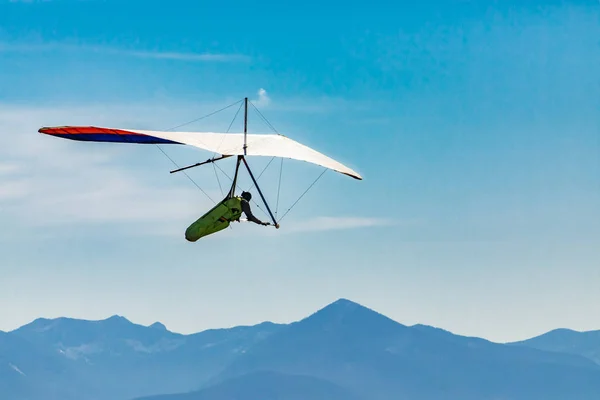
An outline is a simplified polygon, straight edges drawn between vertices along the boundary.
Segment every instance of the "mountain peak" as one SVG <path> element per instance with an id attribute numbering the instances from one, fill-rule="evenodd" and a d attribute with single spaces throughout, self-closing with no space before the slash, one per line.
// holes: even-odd
<path id="1" fill-rule="evenodd" d="M 358 303 L 345 298 L 340 298 L 335 301 L 327 305 L 317 312 L 327 310 L 335 310 L 339 312 L 346 311 L 350 311 L 355 310 L 361 308 L 368 309 L 362 305 Z"/>
<path id="2" fill-rule="evenodd" d="M 106 319 L 105 321 L 118 322 L 125 322 L 130 323 L 130 321 L 126 318 L 124 316 L 118 315 L 115 314 Z"/>
<path id="3" fill-rule="evenodd" d="M 382 316 L 382 317 L 387 318 L 375 311 L 360 304 L 345 298 L 339 298 L 339 299 L 322 308 L 312 315 L 325 313 L 330 316 L 334 314 L 341 315 L 347 315 L 355 313 L 365 313 Z"/>
<path id="4" fill-rule="evenodd" d="M 165 325 L 159 322 L 155 322 L 148 327 L 150 328 L 165 331 L 167 331 L 167 329 Z"/>
<path id="5" fill-rule="evenodd" d="M 339 298 L 339 299 L 330 304 L 330 306 L 347 307 L 364 307 L 359 304 L 348 299 L 344 298 Z"/>
<path id="6" fill-rule="evenodd" d="M 375 328 L 390 328 L 394 329 L 403 326 L 397 322 L 369 308 L 345 298 L 341 298 L 326 306 L 299 322 L 306 324 L 320 325 L 327 328 L 325 329 L 330 329 L 334 326 L 344 326 L 347 328 L 356 328 L 360 330 L 364 329 L 369 326 Z"/>

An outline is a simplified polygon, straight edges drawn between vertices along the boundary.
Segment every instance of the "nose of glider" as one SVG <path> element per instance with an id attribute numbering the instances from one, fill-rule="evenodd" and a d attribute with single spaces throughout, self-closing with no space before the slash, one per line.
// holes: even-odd
<path id="1" fill-rule="evenodd" d="M 194 233 L 191 229 L 187 229 L 185 233 L 185 239 L 189 242 L 196 242 L 199 238 L 199 236 L 194 234 L 195 232 Z"/>

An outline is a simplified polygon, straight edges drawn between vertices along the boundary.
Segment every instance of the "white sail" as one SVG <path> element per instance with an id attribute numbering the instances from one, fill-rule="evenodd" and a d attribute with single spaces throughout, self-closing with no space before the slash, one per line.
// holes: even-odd
<path id="1" fill-rule="evenodd" d="M 250 156 L 272 156 L 297 160 L 312 163 L 361 180 L 363 179 L 359 174 L 348 167 L 329 157 L 295 141 L 285 136 L 277 134 L 246 134 L 246 152 L 244 152 L 244 133 L 182 132 L 139 130 L 112 128 L 64 126 L 66 127 L 56 127 L 42 128 L 38 132 L 75 140 L 110 142 L 158 143 L 150 139 L 156 138 L 168 141 L 192 146 L 212 152 L 229 156 L 245 155 Z"/>

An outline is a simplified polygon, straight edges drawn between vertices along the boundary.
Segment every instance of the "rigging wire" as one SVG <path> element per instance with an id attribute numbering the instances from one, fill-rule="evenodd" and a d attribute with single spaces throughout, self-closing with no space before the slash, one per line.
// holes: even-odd
<path id="1" fill-rule="evenodd" d="M 226 131 L 228 134 L 239 113 L 243 105 L 242 101 L 239 102 L 241 102 L 240 105 L 228 127 Z M 223 143 L 225 139 L 225 136 L 223 136 L 219 145 L 217 148 L 217 150 L 219 150 Z M 218 151 L 215 151 L 213 155 L 213 159 L 218 153 L 219 155 Z"/>
<path id="2" fill-rule="evenodd" d="M 183 171 L 186 176 L 199 190 L 203 193 L 214 203 L 216 203 L 193 179 L 184 171 Z M 157 144 L 155 144 L 155 146 L 178 168 L 180 168 L 178 164 Z M 126 141 L 130 143 L 135 143 L 129 141 L 126 136 L 122 136 L 125 140 Z"/>
<path id="3" fill-rule="evenodd" d="M 280 163 L 279 176 L 277 190 L 277 195 L 275 215 L 275 219 L 277 220 L 279 205 L 280 195 L 281 189 L 282 173 L 284 158 L 281 158 Z M 278 131 L 264 115 L 260 111 L 251 101 L 250 103 L 259 116 L 277 135 L 282 135 Z M 262 175 L 269 166 L 275 157 L 274 156 L 271 160 L 263 170 L 259 176 L 257 180 L 258 181 Z M 297 203 L 299 199 L 295 202 Z"/>
<path id="4" fill-rule="evenodd" d="M 230 180 L 233 184 L 233 179 L 224 171 L 223 170 L 220 166 L 215 163 L 212 163 Z M 252 200 L 252 202 L 266 215 L 264 216 L 268 216 L 265 210 L 264 211 L 256 201 Z M 236 189 L 241 189 L 238 183 L 236 181 Z"/>
<path id="5" fill-rule="evenodd" d="M 227 134 L 229 132 L 239 113 L 242 107 L 243 104 L 240 100 L 240 105 L 228 127 L 226 131 Z M 220 188 L 221 194 L 221 196 L 225 196 L 224 195 L 220 180 L 218 176 L 217 170 L 214 161 L 213 164 L 213 168 Z M 221 147 L 225 139 L 224 135 L 221 140 L 221 142 L 217 148 L 217 150 Z M 213 155 L 213 159 L 217 156 L 218 152 L 216 150 Z"/>
<path id="6" fill-rule="evenodd" d="M 221 194 L 221 197 L 225 196 L 224 195 L 221 183 L 215 166 L 215 164 L 213 161 L 212 166 L 213 164 L 213 169 L 215 173 L 216 178 L 219 185 L 220 190 Z"/>
<path id="7" fill-rule="evenodd" d="M 203 116 L 190 121 L 165 130 L 170 131 L 198 121 L 223 111 L 245 100 L 242 99 L 220 109 Z M 320 179 L 327 171 L 327 167 L 324 170 L 288 209 L 279 220 L 278 223 L 282 221 L 285 217 Z M 279 206 L 281 184 L 283 164 L 283 158 L 281 158 L 275 215 L 277 215 Z M 216 163 L 212 163 L 215 174 L 222 194 L 223 196 L 223 189 L 216 169 L 218 168 L 233 183 L 233 179 Z M 281 135 L 253 103 L 249 101 L 260 117 L 276 134 Z M 184 171 L 182 171 L 189 180 L 216 205 L 216 202 Z M 157 144 L 154 145 L 178 168 L 180 168 L 178 164 Z M 275 155 L 263 169 L 256 180 L 257 182 L 276 157 Z M 226 132 L 230 130 L 241 109 L 242 103 L 238 109 Z M 258 203 L 254 202 L 258 208 L 266 214 L 262 208 Z M 255 187 L 254 182 L 248 191 Z M 236 181 L 236 189 L 240 189 Z M 219 146 L 222 145 L 224 138 Z M 216 151 L 213 158 L 217 153 Z"/>
<path id="8" fill-rule="evenodd" d="M 216 203 L 194 180 L 184 171 L 182 171 L 189 180 L 203 193 L 214 203 L 216 204 Z M 178 164 L 158 145 L 155 146 L 166 156 L 166 157 L 170 159 L 173 164 L 178 168 L 180 168 Z"/>
<path id="9" fill-rule="evenodd" d="M 193 120 L 180 125 L 176 126 L 172 128 L 166 129 L 168 131 L 176 129 L 181 127 L 198 121 L 208 117 L 214 115 L 227 109 L 243 101 L 244 100 L 239 100 L 227 106 L 215 111 L 203 116 Z"/>
<path id="10" fill-rule="evenodd" d="M 258 183 L 258 181 L 263 174 L 272 162 L 272 161 L 277 157 L 273 156 L 267 165 L 266 165 L 258 176 L 256 180 Z M 255 185 L 253 182 L 249 189 L 245 190 L 247 191 L 250 191 Z"/>
<path id="11" fill-rule="evenodd" d="M 317 182 L 325 173 L 329 169 L 325 168 L 323 171 L 313 182 L 305 191 L 292 205 L 279 220 L 278 223 L 287 215 L 302 198 Z"/>
<path id="12" fill-rule="evenodd" d="M 327 167 L 323 171 L 300 196 L 288 209 L 284 214 L 276 223 L 280 223 L 283 219 L 298 203 L 310 190 L 321 178 L 327 171 Z M 252 102 L 249 102 L 256 111 L 260 117 L 276 134 L 281 135 L 277 130 Z M 281 184 L 281 179 L 284 159 L 281 158 L 277 197 L 276 214 L 277 216 L 279 205 L 280 194 Z M 271 163 L 275 157 L 267 164 L 267 166 L 263 170 L 259 176 L 259 179 Z"/>
<path id="13" fill-rule="evenodd" d="M 256 111 L 258 114 L 262 119 L 276 134 L 280 135 L 279 133 L 269 121 L 262 114 L 254 104 L 250 101 L 249 102 Z M 272 162 L 276 157 L 274 157 L 276 156 L 272 157 L 268 164 L 265 166 L 259 175 L 257 179 L 257 182 Z M 252 186 L 246 191 L 250 191 L 255 186 L 253 182 Z M 283 159 L 282 157 L 282 161 L 283 163 Z M 279 187 L 278 190 L 279 192 Z"/>
<path id="14" fill-rule="evenodd" d="M 171 128 L 166 129 L 166 131 L 171 131 L 178 128 L 185 126 L 221 112 L 239 103 L 243 102 L 243 100 L 239 100 L 227 106 L 203 116 L 190 121 Z M 216 204 L 216 201 L 214 200 L 184 171 L 182 171 L 187 178 L 203 193 L 214 203 Z M 180 168 L 180 166 L 157 144 L 154 145 L 178 168 Z M 217 179 L 219 182 L 220 187 L 220 181 L 217 175 Z M 232 122 L 229 128 L 231 127 Z M 237 111 L 236 116 L 237 118 Z"/>
<path id="15" fill-rule="evenodd" d="M 277 196 L 276 205 L 275 216 L 277 220 L 278 209 L 279 207 L 280 192 L 281 184 L 282 173 L 283 163 L 283 158 L 281 158 L 281 163 L 280 168 L 279 179 Z"/>
<path id="16" fill-rule="evenodd" d="M 279 135 L 281 135 L 260 111 L 251 101 L 249 101 L 250 103 L 257 112 L 258 114 L 263 120 L 273 131 Z"/>

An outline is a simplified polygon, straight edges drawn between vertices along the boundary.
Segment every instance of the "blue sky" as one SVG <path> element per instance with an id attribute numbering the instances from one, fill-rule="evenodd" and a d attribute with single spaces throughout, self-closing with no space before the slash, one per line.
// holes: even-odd
<path id="1" fill-rule="evenodd" d="M 596 1 L 556 2 L 551 1 L 455 2 L 345 2 L 343 7 L 308 1 L 292 8 L 277 2 L 233 2 L 225 7 L 191 1 L 0 1 L 0 216 L 5 228 L 1 233 L 0 330 L 10 330 L 37 317 L 68 316 L 98 320 L 117 313 L 143 325 L 159 320 L 173 330 L 183 332 L 271 320 L 280 323 L 297 319 L 340 297 L 355 300 L 406 324 L 423 323 L 499 341 L 521 339 L 553 328 L 600 329 L 600 227 L 600 43 L 600 4 Z M 40 126 L 85 124 L 142 129 L 167 129 L 219 109 L 248 95 L 277 130 L 354 168 L 365 178 L 360 182 L 329 171 L 286 217 L 280 230 L 243 224 L 192 245 L 183 239 L 184 229 L 213 204 L 184 176 L 167 173 L 173 166 L 156 147 L 79 143 L 38 135 Z M 283 213 L 322 171 L 319 167 L 285 160 L 279 213 Z M 190 175 L 214 200 L 222 195 L 212 167 L 190 170 Z M 236 110 L 232 108 L 184 128 L 191 130 L 226 130 Z M 181 165 L 204 160 L 209 154 L 189 148 L 161 147 Z M 274 162 L 260 180 L 270 201 L 276 198 L 279 164 Z M 251 109 L 249 132 L 270 132 Z M 254 169 L 260 171 L 268 160 L 252 160 Z M 221 167 L 230 174 L 232 163 L 225 160 Z M 242 120 L 237 118 L 232 129 L 242 129 Z"/>

